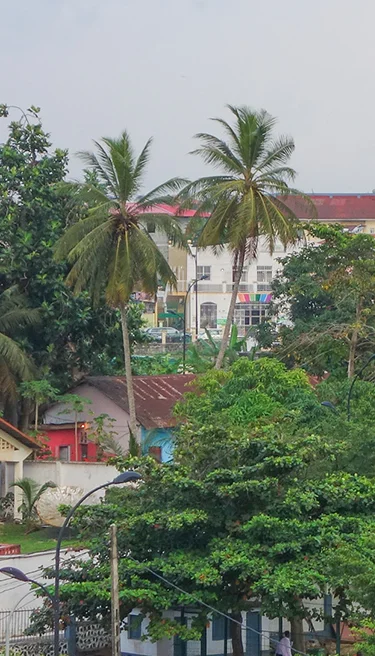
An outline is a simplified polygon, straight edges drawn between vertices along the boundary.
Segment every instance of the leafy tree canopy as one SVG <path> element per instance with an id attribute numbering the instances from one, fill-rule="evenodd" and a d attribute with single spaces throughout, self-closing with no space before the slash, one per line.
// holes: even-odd
<path id="1" fill-rule="evenodd" d="M 74 217 L 84 212 L 85 208 L 72 187 L 64 182 L 68 163 L 67 152 L 60 149 L 52 150 L 49 135 L 43 131 L 38 108 L 31 108 L 26 114 L 22 113 L 21 119 L 10 124 L 7 140 L 0 147 L 0 290 L 17 289 L 31 318 L 35 309 L 39 310 L 40 322 L 36 330 L 31 326 L 19 343 L 32 358 L 41 376 L 47 376 L 52 385 L 64 391 L 79 373 L 116 373 L 124 367 L 118 357 L 121 347 L 121 329 L 119 313 L 103 305 L 93 309 L 88 293 L 82 292 L 76 296 L 64 285 L 68 268 L 64 261 L 57 263 L 53 258 L 54 246 Z M 129 314 L 130 335 L 132 340 L 141 338 L 141 308 L 132 305 Z M 10 109 L 1 105 L 0 115 L 7 116 Z M 22 321 L 26 324 L 27 312 L 23 311 Z M 26 366 L 20 359 L 19 369 Z"/>
<path id="2" fill-rule="evenodd" d="M 373 301 L 375 290 L 375 243 L 372 236 L 364 234 L 355 235 L 344 232 L 341 226 L 330 226 L 319 224 L 306 226 L 314 241 L 295 253 L 282 260 L 283 268 L 273 286 L 273 303 L 268 331 L 263 326 L 259 334 L 261 344 L 269 346 L 276 338 L 276 324 L 290 323 L 280 328 L 277 339 L 281 344 L 275 349 L 278 356 L 287 362 L 301 366 L 312 373 L 321 374 L 326 370 L 344 376 L 346 368 L 349 376 L 354 374 L 355 365 L 375 351 L 375 308 Z"/>
<path id="3" fill-rule="evenodd" d="M 375 596 L 364 584 L 364 570 L 373 571 L 375 564 L 373 545 L 375 498 L 375 479 L 338 468 L 337 451 L 350 453 L 351 443 L 329 439 L 335 415 L 325 413 L 302 371 L 288 371 L 278 362 L 266 359 L 255 362 L 240 360 L 228 372 L 214 371 L 198 380 L 196 400 L 189 394 L 185 405 L 180 406 L 188 420 L 177 437 L 174 464 L 158 465 L 150 458 L 116 459 L 118 468 L 139 467 L 145 482 L 137 489 L 112 489 L 107 496 L 107 503 L 81 510 L 77 520 L 82 537 L 91 544 L 91 558 L 83 563 L 73 562 L 64 569 L 62 595 L 65 604 L 80 617 L 110 614 L 110 567 L 108 553 L 108 530 L 111 523 L 117 523 L 119 536 L 121 613 L 124 618 L 135 606 L 150 616 L 147 632 L 153 640 L 177 634 L 185 638 L 200 636 L 210 611 L 198 604 L 197 598 L 236 618 L 240 611 L 260 606 L 267 616 L 316 617 L 311 605 L 303 606 L 301 599 L 316 600 L 328 589 L 339 598 L 342 617 L 351 617 L 357 613 L 356 602 L 360 600 L 364 609 L 373 612 Z M 198 609 L 191 630 L 163 617 L 163 611 L 181 606 Z M 237 625 L 231 624 L 236 656 L 241 654 Z M 157 578 L 154 571 L 187 592 L 182 593 Z M 319 427 L 316 418 L 319 409 L 323 418 Z M 302 412 L 312 407 L 307 421 Z M 245 404 L 249 392 L 252 403 Z M 314 421 L 319 430 L 311 429 Z M 245 406 L 244 415 L 237 412 Z"/>

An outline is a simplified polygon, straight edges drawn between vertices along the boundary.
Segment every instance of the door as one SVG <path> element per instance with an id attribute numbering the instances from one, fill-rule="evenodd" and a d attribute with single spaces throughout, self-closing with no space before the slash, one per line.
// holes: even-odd
<path id="1" fill-rule="evenodd" d="M 247 612 L 246 619 L 246 656 L 261 656 L 261 625 L 262 627 L 261 618 L 261 613 L 257 611 Z"/>

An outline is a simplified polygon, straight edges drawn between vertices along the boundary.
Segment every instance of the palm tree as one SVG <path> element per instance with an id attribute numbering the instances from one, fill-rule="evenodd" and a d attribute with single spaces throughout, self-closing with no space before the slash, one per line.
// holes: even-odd
<path id="1" fill-rule="evenodd" d="M 29 478 L 26 477 L 13 483 L 10 487 L 18 487 L 22 492 L 22 501 L 21 505 L 18 509 L 22 514 L 23 521 L 26 523 L 27 531 L 31 530 L 34 526 L 38 518 L 37 505 L 38 501 L 46 490 L 52 488 L 56 488 L 57 486 L 54 482 L 48 481 L 40 486 L 37 482 Z"/>
<path id="2" fill-rule="evenodd" d="M 104 290 L 107 304 L 120 310 L 121 318 L 131 433 L 137 435 L 134 393 L 132 379 L 127 312 L 130 295 L 137 290 L 155 294 L 159 283 L 175 285 L 175 276 L 150 235 L 149 231 L 159 230 L 167 234 L 173 244 L 182 245 L 184 241 L 182 232 L 177 220 L 171 216 L 158 212 L 158 203 L 165 199 L 165 194 L 175 194 L 187 181 L 172 179 L 145 195 L 139 196 L 150 153 L 151 139 L 147 141 L 139 156 L 135 157 L 128 134 L 124 131 L 119 139 L 102 138 L 101 143 L 95 142 L 96 154 L 89 152 L 81 153 L 81 157 L 95 174 L 96 183 L 84 183 L 82 191 L 90 207 L 87 217 L 78 221 L 66 232 L 57 245 L 56 256 L 59 260 L 67 259 L 72 266 L 67 281 L 78 292 L 86 287 L 97 304 Z"/>
<path id="3" fill-rule="evenodd" d="M 221 170 L 221 174 L 201 178 L 187 185 L 180 196 L 182 203 L 191 198 L 198 202 L 197 217 L 210 210 L 210 215 L 198 240 L 198 245 L 202 247 L 212 246 L 217 249 L 227 244 L 233 255 L 234 277 L 233 289 L 221 346 L 216 362 L 216 368 L 221 368 L 228 344 L 238 291 L 245 261 L 256 256 L 259 237 L 263 236 L 268 244 L 270 253 L 274 252 L 275 243 L 278 238 L 284 246 L 295 241 L 298 235 L 298 219 L 281 198 L 291 194 L 301 193 L 287 186 L 295 177 L 295 172 L 287 163 L 294 149 L 293 139 L 286 137 L 273 138 L 275 119 L 265 111 L 255 112 L 246 107 L 228 106 L 235 120 L 233 126 L 219 118 L 212 119 L 223 128 L 227 141 L 203 132 L 195 136 L 201 141 L 201 146 L 192 153 L 202 157 L 205 162 Z"/>
<path id="4" fill-rule="evenodd" d="M 39 319 L 39 314 L 38 310 L 29 308 L 26 305 L 23 297 L 14 290 L 10 289 L 0 294 L 0 385 L 1 393 L 5 400 L 9 400 L 14 401 L 17 396 L 17 386 L 18 382 L 32 379 L 33 366 L 27 355 L 17 343 L 13 337 L 29 326 L 35 325 Z"/>

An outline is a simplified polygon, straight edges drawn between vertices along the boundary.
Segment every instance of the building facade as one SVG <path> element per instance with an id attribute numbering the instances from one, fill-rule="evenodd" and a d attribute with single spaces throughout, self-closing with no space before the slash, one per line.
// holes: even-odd
<path id="1" fill-rule="evenodd" d="M 191 244 L 189 253 L 172 247 L 168 249 L 168 260 L 177 277 L 177 289 L 167 289 L 159 296 L 159 317 L 164 321 L 166 316 L 173 321 L 174 313 L 183 318 L 185 296 L 190 283 L 204 275 L 205 279 L 192 288 L 187 300 L 186 321 L 187 330 L 194 335 L 205 329 L 222 329 L 225 323 L 233 287 L 234 275 L 233 259 L 230 252 L 225 249 L 215 256 L 211 249 L 198 249 Z M 271 300 L 271 287 L 273 279 L 281 268 L 280 259 L 304 246 L 306 240 L 302 240 L 292 248 L 285 249 L 281 243 L 277 243 L 274 253 L 270 254 L 264 241 L 260 240 L 257 258 L 251 261 L 246 262 L 237 300 L 234 319 L 240 335 L 245 335 L 249 329 L 264 320 Z M 329 224 L 339 223 L 349 232 L 375 235 L 375 194 L 312 194 L 310 197 L 316 209 L 316 221 Z M 311 206 L 297 197 L 289 197 L 288 204 L 302 222 L 311 219 Z"/>

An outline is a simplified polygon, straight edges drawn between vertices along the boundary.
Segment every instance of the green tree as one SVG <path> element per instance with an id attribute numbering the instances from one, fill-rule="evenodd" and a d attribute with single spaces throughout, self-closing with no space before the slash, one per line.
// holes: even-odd
<path id="1" fill-rule="evenodd" d="M 13 402 L 17 395 L 17 384 L 32 377 L 33 371 L 33 363 L 27 355 L 21 345 L 20 341 L 25 335 L 25 329 L 36 324 L 39 318 L 39 314 L 37 310 L 27 307 L 24 297 L 12 290 L 9 290 L 0 294 L 0 384 L 1 394 L 5 402 Z"/>
<path id="2" fill-rule="evenodd" d="M 221 369 L 228 344 L 240 282 L 246 260 L 256 256 L 259 239 L 263 236 L 272 254 L 277 238 L 285 245 L 296 241 L 298 234 L 298 219 L 284 202 L 283 196 L 297 192 L 287 184 L 295 179 L 295 171 L 287 164 L 294 150 L 294 141 L 288 137 L 274 138 L 275 119 L 265 111 L 255 112 L 246 107 L 229 107 L 234 119 L 234 126 L 220 118 L 214 119 L 224 130 L 227 141 L 207 133 L 201 133 L 195 136 L 201 141 L 201 146 L 193 152 L 203 158 L 204 162 L 219 169 L 221 174 L 201 178 L 185 187 L 185 194 L 198 201 L 197 214 L 202 215 L 207 209 L 211 212 L 198 240 L 198 246 L 219 248 L 225 243 L 233 254 L 234 274 L 233 289 L 221 346 L 216 363 L 217 368 Z"/>
<path id="3" fill-rule="evenodd" d="M 21 397 L 32 400 L 34 404 L 34 430 L 38 431 L 39 415 L 39 409 L 40 405 L 47 402 L 58 398 L 58 390 L 52 387 L 50 383 L 46 380 L 34 380 L 25 382 L 20 385 Z"/>
<path id="4" fill-rule="evenodd" d="M 289 371 L 277 360 L 264 359 L 254 362 L 239 360 L 227 371 L 214 370 L 199 379 L 194 390 L 180 406 L 179 412 L 187 421 L 177 435 L 173 464 L 157 465 L 149 458 L 117 459 L 118 468 L 139 467 L 145 482 L 137 489 L 114 489 L 108 493 L 107 503 L 81 510 L 77 518 L 83 539 L 91 543 L 91 559 L 64 569 L 62 593 L 64 612 L 74 612 L 79 617 L 90 617 L 99 612 L 106 618 L 110 615 L 110 566 L 108 554 L 108 528 L 113 521 L 117 524 L 119 539 L 121 616 L 125 617 L 136 606 L 151 620 L 146 631 L 153 640 L 178 635 L 184 639 L 200 637 L 210 612 L 199 604 L 200 600 L 240 620 L 240 612 L 260 607 L 271 618 L 283 616 L 291 620 L 297 635 L 303 618 L 313 619 L 318 616 L 313 604 L 328 590 L 338 599 L 341 620 L 358 618 L 358 603 L 366 613 L 375 613 L 375 590 L 370 573 L 375 572 L 374 537 L 375 479 L 348 470 L 350 458 L 357 446 L 332 434 L 332 427 L 339 417 L 323 409 L 304 372 L 300 370 Z M 180 606 L 195 606 L 197 610 L 191 630 L 163 617 L 163 611 Z M 235 656 L 243 656 L 240 625 L 231 623 L 231 632 Z M 164 583 L 153 572 L 180 587 L 185 593 Z M 303 652 L 305 648 L 294 635 L 295 647 Z M 366 413 L 369 397 L 360 412 Z"/>
<path id="5" fill-rule="evenodd" d="M 24 478 L 17 481 L 10 486 L 13 487 L 17 487 L 22 491 L 23 497 L 22 504 L 18 510 L 22 513 L 23 522 L 25 522 L 27 532 L 33 530 L 39 520 L 36 506 L 43 493 L 48 489 L 57 487 L 55 483 L 50 480 L 42 485 L 40 485 L 30 478 Z"/>
<path id="6" fill-rule="evenodd" d="M 270 426 L 251 433 L 223 429 L 217 426 L 186 428 L 177 449 L 174 465 L 152 465 L 149 458 L 140 466 L 145 481 L 140 490 L 116 490 L 108 494 L 107 503 L 81 511 L 78 522 L 84 540 L 91 540 L 91 559 L 64 569 L 62 595 L 65 608 L 81 617 L 94 616 L 98 611 L 106 617 L 110 615 L 110 566 L 108 552 L 108 530 L 110 523 L 116 522 L 119 534 L 121 616 L 125 617 L 135 606 L 150 618 L 147 633 L 154 640 L 178 634 L 183 638 L 198 639 L 203 631 L 210 613 L 195 600 L 201 600 L 240 621 L 240 612 L 261 606 L 263 612 L 270 617 L 284 616 L 290 619 L 315 617 L 311 603 L 302 607 L 300 599 L 318 600 L 327 588 L 342 600 L 342 619 L 351 617 L 357 596 L 342 584 L 341 570 L 332 566 L 333 558 L 343 560 L 344 547 L 351 550 L 353 560 L 359 555 L 366 533 L 374 529 L 374 482 L 367 478 L 333 473 L 322 479 L 310 477 L 309 472 L 316 460 L 332 458 L 331 448 L 326 440 L 310 434 L 291 436 Z M 180 606 L 197 606 L 197 612 L 191 630 L 163 617 L 163 611 Z M 231 622 L 231 634 L 235 656 L 243 656 L 240 626 Z M 163 583 L 152 572 L 164 577 L 181 588 L 186 594 Z M 125 467 L 135 460 L 118 460 L 118 466 Z"/>
<path id="7" fill-rule="evenodd" d="M 65 281 L 68 270 L 66 262 L 56 263 L 53 258 L 55 244 L 66 228 L 80 216 L 85 216 L 86 208 L 75 186 L 64 183 L 67 166 L 67 153 L 60 149 L 52 150 L 49 135 L 44 132 L 37 107 L 22 113 L 20 120 L 11 122 L 6 140 L 0 147 L 0 292 L 17 290 L 20 301 L 15 301 L 22 313 L 22 327 L 27 325 L 27 316 L 34 318 L 38 309 L 40 321 L 36 330 L 31 324 L 27 331 L 16 331 L 14 311 L 7 317 L 14 319 L 11 336 L 5 329 L 4 334 L 13 337 L 35 364 L 38 377 L 47 378 L 50 384 L 62 391 L 67 390 L 82 372 L 100 375 L 123 372 L 123 364 L 117 356 L 122 344 L 120 313 L 102 303 L 94 309 L 87 291 L 75 296 L 66 286 Z M 132 305 L 129 311 L 130 337 L 131 341 L 140 339 L 142 323 L 139 308 Z M 13 399 L 12 408 L 5 407 L 5 416 L 17 424 L 16 407 Z M 27 360 L 12 356 L 12 363 L 24 369 Z M 23 429 L 28 429 L 29 418 L 26 410 L 21 421 Z M 1 104 L 0 116 L 7 117 L 10 109 Z M 19 370 L 15 380 L 22 380 L 24 374 Z M 13 398 L 17 386 L 12 383 Z M 36 378 L 33 372 L 28 378 Z M 26 400 L 22 406 L 30 405 Z M 1 384 L 2 393 L 6 386 Z"/>
<path id="8" fill-rule="evenodd" d="M 325 370 L 339 375 L 346 368 L 347 376 L 352 377 L 355 372 L 355 366 L 373 353 L 375 348 L 375 309 L 373 303 L 375 291 L 375 244 L 372 236 L 364 234 L 355 235 L 344 232 L 341 226 L 330 226 L 315 224 L 306 227 L 313 238 L 312 242 L 298 252 L 282 260 L 283 269 L 273 285 L 273 305 L 270 318 L 271 333 L 276 322 L 288 323 L 279 329 L 278 339 L 282 344 L 275 349 L 277 355 L 286 361 L 303 366 L 312 373 L 322 374 Z"/>
<path id="9" fill-rule="evenodd" d="M 128 135 L 125 131 L 119 139 L 103 139 L 101 143 L 95 142 L 97 153 L 82 153 L 83 159 L 96 174 L 101 186 L 85 184 L 82 191 L 90 206 L 88 216 L 72 225 L 57 244 L 56 257 L 58 261 L 67 259 L 71 266 L 67 281 L 78 293 L 87 288 L 95 303 L 99 301 L 101 293 L 105 290 L 105 295 L 108 305 L 119 309 L 121 317 L 130 420 L 130 428 L 134 435 L 137 431 L 131 365 L 128 320 L 128 306 L 131 294 L 137 290 L 155 293 L 159 282 L 175 284 L 175 276 L 148 232 L 150 225 L 167 234 L 174 244 L 183 244 L 183 236 L 178 222 L 167 215 L 157 213 L 157 200 L 161 195 L 178 190 L 182 182 L 174 178 L 146 195 L 139 197 L 146 166 L 149 160 L 151 140 L 147 142 L 140 155 L 136 158 Z"/>

